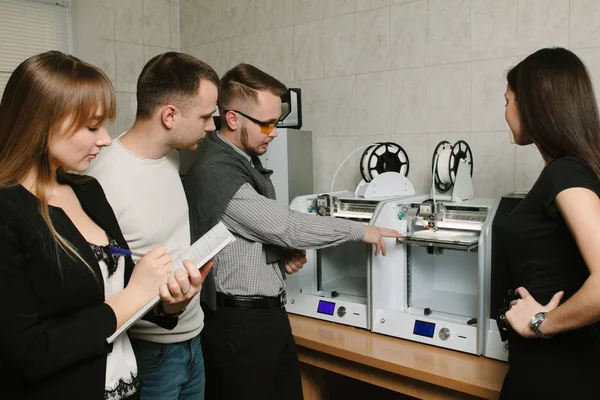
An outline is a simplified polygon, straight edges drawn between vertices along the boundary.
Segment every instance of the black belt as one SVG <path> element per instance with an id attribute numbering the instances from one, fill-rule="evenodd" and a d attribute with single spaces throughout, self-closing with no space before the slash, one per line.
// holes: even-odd
<path id="1" fill-rule="evenodd" d="M 249 308 L 260 308 L 264 309 L 273 308 L 283 308 L 286 304 L 286 292 L 282 291 L 278 296 L 274 297 L 239 296 L 232 295 L 228 295 L 221 293 L 217 293 L 217 306 L 220 307 Z"/>

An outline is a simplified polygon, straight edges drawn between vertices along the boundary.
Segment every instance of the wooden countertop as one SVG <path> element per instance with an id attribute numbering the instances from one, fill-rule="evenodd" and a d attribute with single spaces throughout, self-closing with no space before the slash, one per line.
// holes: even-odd
<path id="1" fill-rule="evenodd" d="M 401 339 L 373 333 L 365 330 L 306 317 L 289 314 L 293 334 L 297 345 L 365 365 L 431 384 L 469 394 L 486 398 L 497 398 L 509 365 L 499 361 Z"/>

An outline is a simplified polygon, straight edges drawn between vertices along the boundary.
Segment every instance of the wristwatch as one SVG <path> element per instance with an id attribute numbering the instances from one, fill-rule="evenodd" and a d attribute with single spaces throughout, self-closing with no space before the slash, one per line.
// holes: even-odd
<path id="1" fill-rule="evenodd" d="M 538 337 L 544 339 L 548 339 L 552 337 L 552 335 L 549 335 L 543 334 L 539 328 L 543 321 L 545 320 L 546 316 L 546 312 L 539 312 L 532 317 L 530 323 L 530 327 Z"/>
<path id="2" fill-rule="evenodd" d="M 187 307 L 185 307 L 179 311 L 175 313 L 166 313 L 164 310 L 163 304 L 159 303 L 154 309 L 154 311 L 155 315 L 163 317 L 169 317 L 173 318 L 178 317 L 183 314 Z"/>

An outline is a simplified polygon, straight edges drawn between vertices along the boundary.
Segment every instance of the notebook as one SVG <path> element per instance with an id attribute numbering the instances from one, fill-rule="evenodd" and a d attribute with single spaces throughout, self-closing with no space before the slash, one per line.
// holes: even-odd
<path id="1" fill-rule="evenodd" d="M 183 260 L 190 260 L 200 268 L 202 266 L 216 255 L 229 244 L 235 240 L 234 236 L 232 235 L 222 222 L 220 222 L 200 238 L 181 254 L 177 259 L 173 261 L 174 270 L 179 269 L 186 271 L 183 265 Z M 113 343 L 119 336 L 125 332 L 137 321 L 160 302 L 160 296 L 158 295 L 130 318 L 107 339 L 108 343 Z"/>

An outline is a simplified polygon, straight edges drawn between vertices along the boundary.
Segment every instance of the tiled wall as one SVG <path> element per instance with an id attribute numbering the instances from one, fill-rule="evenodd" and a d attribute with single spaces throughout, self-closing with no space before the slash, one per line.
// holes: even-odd
<path id="1" fill-rule="evenodd" d="M 145 63 L 155 55 L 166 51 L 179 49 L 179 23 L 178 0 L 100 0 L 101 8 L 99 19 L 100 53 L 99 67 L 103 69 L 111 79 L 116 90 L 117 102 L 117 119 L 109 131 L 113 137 L 130 128 L 135 119 L 136 103 L 135 93 L 137 79 Z"/>
<path id="2" fill-rule="evenodd" d="M 181 49 L 212 64 L 220 74 L 241 61 L 251 63 L 274 75 L 289 85 L 302 88 L 305 128 L 315 132 L 314 173 L 316 191 L 327 191 L 339 163 L 356 147 L 380 140 L 395 141 L 405 148 L 411 160 L 410 178 L 420 192 L 430 186 L 430 167 L 433 149 L 440 140 L 468 140 L 474 154 L 474 177 L 476 196 L 495 196 L 514 189 L 529 188 L 543 165 L 536 148 L 512 146 L 504 117 L 505 74 L 508 68 L 538 48 L 555 45 L 571 48 L 586 62 L 596 80 L 597 94 L 600 90 L 600 0 L 210 0 L 180 0 L 180 29 Z M 358 180 L 358 152 L 337 179 L 336 189 L 354 188 Z"/>

